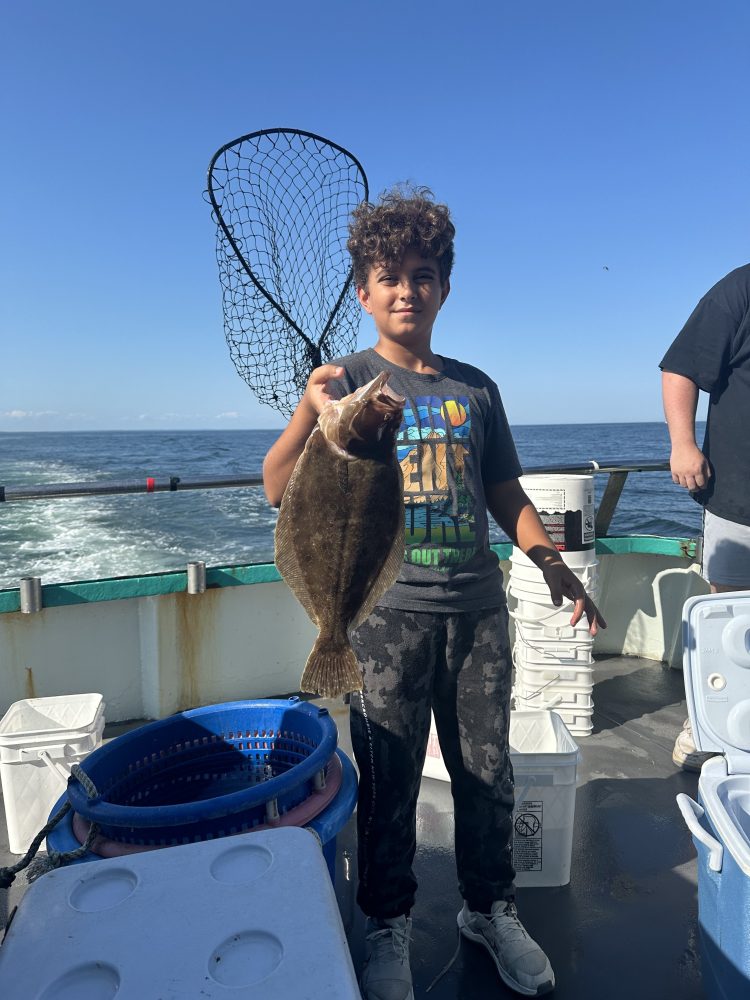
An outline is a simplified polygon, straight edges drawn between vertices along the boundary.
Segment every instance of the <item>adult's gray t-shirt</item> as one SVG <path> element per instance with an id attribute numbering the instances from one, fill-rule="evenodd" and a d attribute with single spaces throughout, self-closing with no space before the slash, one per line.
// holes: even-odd
<path id="1" fill-rule="evenodd" d="M 417 373 L 390 363 L 371 348 L 333 361 L 345 369 L 345 376 L 329 385 L 332 397 L 339 398 L 370 381 L 383 370 L 391 371 L 389 385 L 406 399 L 403 421 L 397 436 L 397 453 L 404 480 L 405 526 L 404 565 L 395 585 L 381 598 L 380 605 L 404 610 L 458 612 L 501 606 L 505 601 L 498 559 L 490 548 L 485 487 L 519 477 L 522 471 L 496 383 L 476 367 L 442 357 L 443 370 L 437 374 Z"/>

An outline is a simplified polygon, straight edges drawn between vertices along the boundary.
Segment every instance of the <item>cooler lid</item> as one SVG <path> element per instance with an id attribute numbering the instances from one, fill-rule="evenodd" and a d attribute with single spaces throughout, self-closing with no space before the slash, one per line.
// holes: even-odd
<path id="1" fill-rule="evenodd" d="M 750 591 L 695 596 L 686 601 L 683 610 L 682 632 L 683 642 L 683 669 L 689 714 L 698 750 L 723 753 L 726 757 L 728 773 L 750 773 Z"/>

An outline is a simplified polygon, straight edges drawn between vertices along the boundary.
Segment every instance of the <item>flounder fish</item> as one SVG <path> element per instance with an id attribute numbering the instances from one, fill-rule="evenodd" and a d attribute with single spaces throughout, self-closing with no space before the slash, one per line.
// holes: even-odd
<path id="1" fill-rule="evenodd" d="M 279 571 L 320 632 L 301 677 L 301 691 L 333 697 L 362 688 L 361 672 L 347 633 L 368 616 L 383 593 L 395 582 L 403 562 L 404 542 L 403 476 L 396 455 L 395 440 L 402 418 L 405 399 L 388 388 L 389 372 L 384 371 L 369 383 L 340 400 L 326 403 L 295 467 L 283 495 L 275 533 L 275 560 Z"/>

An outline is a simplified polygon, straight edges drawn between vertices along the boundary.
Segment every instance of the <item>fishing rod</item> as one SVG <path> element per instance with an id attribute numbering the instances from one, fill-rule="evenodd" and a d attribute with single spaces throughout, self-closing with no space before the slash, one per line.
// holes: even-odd
<path id="1" fill-rule="evenodd" d="M 215 477 L 187 478 L 173 476 L 151 476 L 122 480 L 53 483 L 24 486 L 0 485 L 0 502 L 59 499 L 92 496 L 107 496 L 127 494 L 143 494 L 229 488 L 255 488 L 263 485 L 262 476 Z M 611 476 L 626 476 L 632 472 L 652 472 L 669 471 L 669 462 L 652 460 L 624 462 L 592 460 L 575 464 L 528 466 L 523 471 L 523 475 L 607 474 Z"/>

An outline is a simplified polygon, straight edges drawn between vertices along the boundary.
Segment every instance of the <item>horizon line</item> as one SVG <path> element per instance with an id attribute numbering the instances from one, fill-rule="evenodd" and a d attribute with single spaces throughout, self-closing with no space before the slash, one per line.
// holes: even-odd
<path id="1" fill-rule="evenodd" d="M 203 427 L 181 428 L 170 427 L 142 428 L 72 428 L 68 429 L 32 428 L 0 429 L 0 434 L 72 434 L 95 433 L 105 434 L 156 433 L 175 433 L 179 434 L 200 433 L 217 433 L 282 432 L 286 426 L 279 427 L 263 427 L 233 428 Z M 584 421 L 566 422 L 555 422 L 513 423 L 509 424 L 510 428 L 541 427 L 619 426 L 624 425 L 662 424 L 666 426 L 666 419 L 659 420 Z M 696 418 L 696 424 L 704 424 L 705 420 Z"/>

